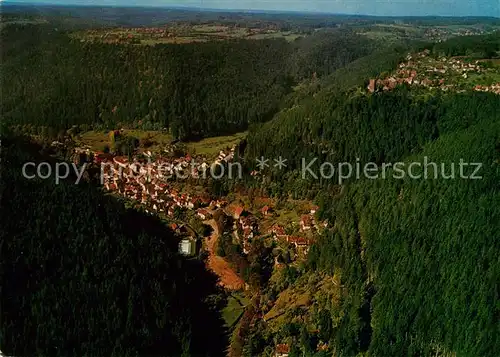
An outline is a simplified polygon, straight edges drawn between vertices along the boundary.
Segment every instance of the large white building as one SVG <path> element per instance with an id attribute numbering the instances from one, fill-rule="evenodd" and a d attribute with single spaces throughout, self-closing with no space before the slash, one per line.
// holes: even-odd
<path id="1" fill-rule="evenodd" d="M 195 252 L 195 244 L 193 240 L 188 238 L 183 238 L 179 244 L 179 253 L 183 255 L 188 256 L 193 255 Z"/>

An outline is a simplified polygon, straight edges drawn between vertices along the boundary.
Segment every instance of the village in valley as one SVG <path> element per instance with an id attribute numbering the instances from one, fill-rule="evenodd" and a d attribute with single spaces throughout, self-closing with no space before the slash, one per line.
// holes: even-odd
<path id="1" fill-rule="evenodd" d="M 99 183 L 106 192 L 122 199 L 135 208 L 165 220 L 176 234 L 179 254 L 189 259 L 200 259 L 218 276 L 220 285 L 230 293 L 230 301 L 224 311 L 226 323 L 230 327 L 241 317 L 251 295 L 248 277 L 243 278 L 241 270 L 234 258 L 226 254 L 228 239 L 240 258 L 249 257 L 265 253 L 270 255 L 272 274 L 278 276 L 289 267 L 297 268 L 306 261 L 310 247 L 324 231 L 332 228 L 328 221 L 318 220 L 318 206 L 307 200 L 295 201 L 289 198 L 285 203 L 262 195 L 251 195 L 247 192 L 220 194 L 214 194 L 209 188 L 218 180 L 241 179 L 242 174 L 238 156 L 240 142 L 245 137 L 245 133 L 226 138 L 209 139 L 197 148 L 201 151 L 185 146 L 180 150 L 177 141 L 166 134 L 164 138 L 151 147 L 143 144 L 151 139 L 150 133 L 132 129 L 119 129 L 108 133 L 72 135 L 72 160 L 78 165 L 87 164 L 87 179 Z M 372 93 L 390 91 L 404 85 L 422 89 L 459 92 L 472 91 L 482 91 L 500 94 L 500 79 L 498 75 L 498 63 L 455 57 L 433 57 L 428 49 L 421 52 L 408 54 L 392 73 L 382 73 L 378 78 L 370 79 L 367 89 L 357 88 L 365 93 Z M 263 309 L 262 319 L 267 322 L 277 321 L 286 302 L 278 301 L 275 305 Z M 292 345 L 278 342 L 275 348 L 275 356 L 287 357 Z M 264 171 L 253 171 L 246 174 L 247 179 L 260 180 L 266 177 Z M 130 150 L 119 149 L 115 142 L 125 143 L 141 141 Z M 328 345 L 320 341 L 317 351 L 328 349 Z M 93 136 L 100 136 L 101 140 L 87 140 Z M 69 146 L 54 141 L 53 146 Z M 105 146 L 99 150 L 96 144 Z"/>
<path id="2" fill-rule="evenodd" d="M 156 215 L 170 222 L 170 226 L 179 236 L 179 253 L 189 258 L 203 255 L 204 251 L 208 253 L 207 265 L 220 277 L 220 283 L 227 288 L 237 290 L 244 288 L 246 284 L 233 272 L 227 271 L 233 268 L 222 258 L 217 255 L 217 239 L 222 235 L 231 235 L 234 244 L 240 246 L 242 255 L 251 254 L 253 241 L 262 240 L 265 245 L 277 247 L 273 262 L 277 270 L 288 264 L 294 264 L 306 258 L 309 247 L 321 230 L 328 228 L 328 222 L 318 222 L 315 215 L 319 207 L 310 202 L 300 201 L 293 210 L 277 208 L 272 199 L 263 197 L 256 198 L 252 204 L 241 197 L 215 197 L 206 190 L 207 181 L 219 178 L 220 174 L 215 174 L 218 168 L 234 168 L 236 172 L 239 164 L 235 160 L 236 145 L 220 149 L 218 156 L 210 159 L 203 155 L 192 155 L 185 153 L 174 156 L 172 147 L 164 148 L 162 152 L 152 152 L 148 150 L 135 151 L 132 155 L 125 156 L 96 150 L 84 145 L 74 148 L 73 161 L 80 165 L 86 162 L 89 166 L 88 172 L 94 171 L 99 177 L 100 183 L 107 192 L 121 197 L 149 214 Z M 125 130 L 115 130 L 112 137 L 126 136 Z M 196 229 L 192 225 L 210 227 L 208 231 Z M 255 171 L 249 177 L 262 177 L 262 173 Z M 287 259 L 282 259 L 283 251 L 287 251 L 286 255 Z"/>
<path id="3" fill-rule="evenodd" d="M 87 163 L 98 174 L 100 183 L 106 191 L 122 198 L 149 214 L 156 215 L 170 222 L 170 226 L 180 236 L 179 253 L 188 257 L 203 256 L 205 251 L 209 256 L 207 262 L 210 268 L 219 275 L 222 285 L 234 290 L 240 290 L 246 285 L 226 260 L 217 255 L 219 236 L 230 235 L 234 244 L 240 247 L 242 256 L 251 254 L 254 242 L 261 241 L 274 248 L 274 268 L 278 269 L 304 260 L 311 244 L 323 230 L 329 228 L 328 223 L 316 220 L 318 207 L 311 202 L 288 202 L 287 207 L 280 207 L 272 198 L 258 197 L 250 202 L 246 194 L 239 195 L 231 194 L 227 197 L 213 195 L 208 191 L 209 181 L 217 180 L 228 174 L 227 169 L 235 169 L 236 177 L 241 176 L 241 166 L 237 161 L 236 154 L 239 140 L 211 146 L 211 155 L 194 153 L 187 150 L 177 152 L 174 145 L 164 143 L 152 149 L 135 149 L 127 155 L 120 155 L 119 151 L 101 151 L 82 142 L 74 149 L 73 159 L 77 164 Z M 500 93 L 500 77 L 498 83 L 492 83 L 497 72 L 494 64 L 479 60 L 472 61 L 461 58 L 433 57 L 428 49 L 418 53 L 408 54 L 405 61 L 401 62 L 392 74 L 381 74 L 380 79 L 369 79 L 368 92 L 389 91 L 400 85 L 418 86 L 423 88 L 457 92 L 470 90 Z M 110 136 L 123 139 L 129 135 L 125 129 L 113 131 Z M 253 170 L 248 176 L 254 179 L 261 179 L 264 173 Z M 200 230 L 191 226 L 209 228 Z"/>

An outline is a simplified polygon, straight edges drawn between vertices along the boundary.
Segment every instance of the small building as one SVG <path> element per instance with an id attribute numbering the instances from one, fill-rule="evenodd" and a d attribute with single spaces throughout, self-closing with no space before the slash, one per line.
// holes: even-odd
<path id="1" fill-rule="evenodd" d="M 281 226 L 278 225 L 274 225 L 269 231 L 269 233 L 273 235 L 278 238 L 283 237 L 286 235 L 285 228 Z"/>
<path id="2" fill-rule="evenodd" d="M 302 231 L 306 231 L 311 229 L 312 227 L 312 220 L 310 216 L 308 215 L 303 215 L 301 219 L 300 224 Z"/>
<path id="3" fill-rule="evenodd" d="M 267 216 L 271 214 L 272 214 L 272 208 L 270 208 L 270 207 L 266 205 L 267 206 L 265 206 L 261 209 L 261 213 L 265 216 Z"/>
<path id="4" fill-rule="evenodd" d="M 327 351 L 328 349 L 328 343 L 327 343 L 320 341 L 319 341 L 317 345 L 317 351 Z"/>
<path id="5" fill-rule="evenodd" d="M 243 207 L 239 206 L 235 208 L 234 213 L 234 217 L 235 219 L 239 219 L 243 214 L 245 211 Z"/>
<path id="6" fill-rule="evenodd" d="M 288 344 L 279 344 L 276 346 L 275 355 L 277 357 L 288 357 L 290 352 L 290 348 Z"/>
<path id="7" fill-rule="evenodd" d="M 127 169 L 128 163 L 129 165 L 128 158 L 123 156 L 118 156 L 113 158 L 114 163 L 115 163 L 120 166 Z"/>
<path id="8" fill-rule="evenodd" d="M 187 238 L 185 238 L 180 241 L 179 246 L 179 253 L 185 256 L 191 256 L 195 254 L 195 243 L 193 239 Z"/>
<path id="9" fill-rule="evenodd" d="M 293 244 L 296 248 L 301 247 L 306 247 L 309 245 L 309 241 L 308 239 L 303 237 L 287 236 L 286 239 L 287 243 Z"/>
<path id="10" fill-rule="evenodd" d="M 244 228 L 243 231 L 243 235 L 245 240 L 252 239 L 254 237 L 254 233 L 252 229 L 250 228 Z"/>
<path id="11" fill-rule="evenodd" d="M 210 218 L 210 212 L 205 209 L 201 208 L 197 210 L 197 214 L 200 219 L 205 220 Z"/>
<path id="12" fill-rule="evenodd" d="M 375 79 L 370 79 L 369 82 L 369 84 L 367 88 L 370 93 L 374 93 L 376 88 L 376 83 Z"/>

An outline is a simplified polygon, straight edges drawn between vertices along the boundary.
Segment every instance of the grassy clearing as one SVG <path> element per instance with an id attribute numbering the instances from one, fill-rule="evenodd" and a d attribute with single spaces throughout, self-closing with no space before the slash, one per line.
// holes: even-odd
<path id="1" fill-rule="evenodd" d="M 171 135 L 165 132 L 157 131 L 129 130 L 125 130 L 124 135 L 138 138 L 141 142 L 147 139 L 153 144 L 145 149 L 152 151 L 158 151 L 166 147 L 171 143 L 173 139 Z M 109 140 L 108 131 L 105 132 L 101 131 L 90 131 L 82 134 L 78 137 L 80 144 L 89 146 L 93 150 L 97 151 L 102 150 L 105 146 L 110 144 Z"/>
<path id="2" fill-rule="evenodd" d="M 187 151 L 193 154 L 202 155 L 211 158 L 216 157 L 220 151 L 233 146 L 237 144 L 246 137 L 247 132 L 244 132 L 226 136 L 213 137 L 194 142 L 186 142 Z M 125 130 L 124 135 L 138 138 L 142 142 L 146 140 L 151 141 L 151 146 L 143 149 L 155 152 L 161 151 L 170 145 L 174 138 L 169 133 L 160 131 L 129 130 Z M 93 150 L 102 150 L 105 146 L 110 144 L 108 135 L 109 131 L 89 131 L 78 136 L 78 143 L 83 146 L 88 146 Z"/>
<path id="3" fill-rule="evenodd" d="M 258 40 L 267 39 L 284 38 L 286 41 L 291 42 L 295 41 L 298 38 L 302 37 L 302 35 L 293 33 L 283 32 L 275 32 L 277 33 L 258 34 L 252 35 L 245 37 L 248 39 Z"/>
<path id="4" fill-rule="evenodd" d="M 203 139 L 199 141 L 195 142 L 190 142 L 186 143 L 189 151 L 194 154 L 199 155 L 203 155 L 209 157 L 213 157 L 218 155 L 220 151 L 224 149 L 229 148 L 237 144 L 247 136 L 247 132 L 239 133 L 227 136 L 222 136 Z"/>
<path id="5" fill-rule="evenodd" d="M 386 31 L 369 31 L 367 32 L 359 32 L 358 34 L 366 37 L 372 40 L 378 40 L 378 41 L 382 40 L 390 42 L 396 42 L 400 40 L 402 38 L 397 33 L 393 33 Z"/>
<path id="6" fill-rule="evenodd" d="M 226 306 L 222 311 L 222 315 L 227 327 L 232 327 L 239 319 L 243 313 L 245 308 L 249 301 L 243 294 L 239 293 L 233 293 L 228 297 L 228 302 Z"/>
<path id="7" fill-rule="evenodd" d="M 265 321 L 269 321 L 274 320 L 273 323 L 280 325 L 285 321 L 287 312 L 291 311 L 295 308 L 305 308 L 311 304 L 311 293 L 306 290 L 300 290 L 296 291 L 289 288 L 279 294 L 279 296 L 274 305 L 271 309 L 264 317 Z"/>
<path id="8" fill-rule="evenodd" d="M 414 33 L 416 34 L 421 32 L 423 31 L 419 28 L 415 26 L 407 25 L 387 24 L 375 24 L 374 27 L 385 28 L 390 30 L 393 29 L 397 30 L 401 30 Z"/>
<path id="9" fill-rule="evenodd" d="M 462 83 L 469 87 L 472 87 L 476 85 L 490 85 L 498 83 L 500 83 L 500 73 L 492 72 L 487 72 L 489 73 L 471 75 L 466 79 L 461 79 L 461 83 Z"/>
<path id="10" fill-rule="evenodd" d="M 192 27 L 192 30 L 197 32 L 208 33 L 219 33 L 223 32 L 228 31 L 229 27 L 227 26 L 213 25 L 206 24 L 202 25 L 196 25 Z"/>
<path id="11" fill-rule="evenodd" d="M 78 136 L 79 143 L 83 146 L 90 146 L 91 150 L 96 151 L 103 150 L 104 146 L 109 144 L 109 140 L 108 133 L 101 132 L 95 131 L 90 131 L 82 134 Z"/>
<path id="12" fill-rule="evenodd" d="M 276 224 L 286 227 L 287 226 L 294 223 L 300 222 L 300 215 L 295 211 L 279 210 L 277 211 L 276 212 L 276 218 L 274 219 Z"/>

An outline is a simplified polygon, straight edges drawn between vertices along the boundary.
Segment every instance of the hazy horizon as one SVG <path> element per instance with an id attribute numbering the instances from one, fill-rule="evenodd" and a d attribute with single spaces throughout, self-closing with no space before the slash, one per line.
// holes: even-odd
<path id="1" fill-rule="evenodd" d="M 5 2 L 10 3 L 37 4 L 68 5 L 109 6 L 179 7 L 197 8 L 219 10 L 260 11 L 309 12 L 320 13 L 383 16 L 473 16 L 500 17 L 500 1 L 494 0 L 402 0 L 395 1 L 389 0 L 312 0 L 308 1 L 292 0 L 287 1 L 281 0 L 242 0 L 238 1 L 220 0 L 147 0 L 143 1 L 133 0 L 103 0 L 99 1 L 89 0 L 72 0 L 68 1 L 60 0 L 17 0 Z"/>

